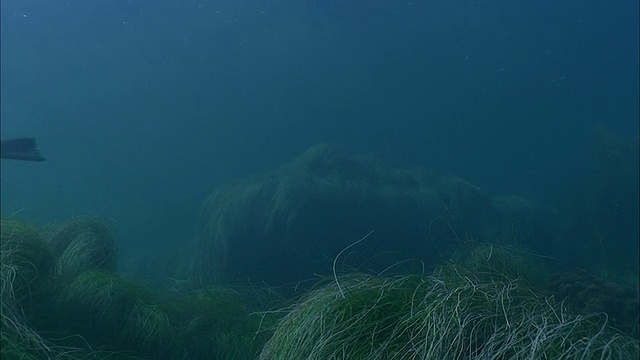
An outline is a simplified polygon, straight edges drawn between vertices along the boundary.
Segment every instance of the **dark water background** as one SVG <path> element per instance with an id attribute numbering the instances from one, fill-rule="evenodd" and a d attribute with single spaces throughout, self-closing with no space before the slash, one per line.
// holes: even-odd
<path id="1" fill-rule="evenodd" d="M 192 238 L 199 206 L 210 191 L 226 181 L 275 168 L 317 142 L 327 142 L 343 146 L 355 154 L 374 154 L 398 166 L 421 166 L 459 176 L 495 194 L 515 194 L 532 198 L 547 198 L 567 179 L 581 174 L 598 124 L 638 142 L 638 0 L 482 1 L 478 0 L 386 1 L 289 0 L 269 1 L 116 0 L 106 1 L 14 0 L 2 2 L 2 138 L 36 136 L 46 163 L 2 162 L 2 217 L 20 211 L 17 217 L 44 223 L 81 214 L 95 214 L 114 223 L 120 248 L 125 253 L 172 249 Z"/>

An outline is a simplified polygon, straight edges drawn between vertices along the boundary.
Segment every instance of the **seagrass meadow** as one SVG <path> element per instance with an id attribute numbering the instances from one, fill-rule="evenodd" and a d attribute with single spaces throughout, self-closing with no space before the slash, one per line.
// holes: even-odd
<path id="1" fill-rule="evenodd" d="M 448 359 L 629 359 L 638 357 L 637 332 L 626 333 L 604 312 L 582 313 L 569 302 L 558 301 L 548 287 L 549 277 L 531 259 L 497 247 L 481 246 L 454 254 L 455 260 L 427 275 L 408 275 L 382 276 L 355 272 L 319 278 L 313 288 L 291 299 L 284 299 L 268 288 L 227 286 L 174 286 L 163 291 L 146 289 L 139 282 L 119 274 L 114 269 L 117 251 L 105 251 L 105 244 L 114 245 L 107 228 L 94 218 L 79 218 L 56 226 L 55 231 L 38 229 L 16 221 L 2 220 L 2 359 Z M 63 242 L 67 247 L 82 243 L 84 257 L 79 256 L 77 264 L 62 255 L 79 250 L 55 248 L 47 236 L 63 233 L 76 238 Z"/>
<path id="2" fill-rule="evenodd" d="M 2 359 L 195 359 L 204 358 L 250 359 L 257 355 L 266 332 L 259 332 L 259 323 L 269 324 L 268 317 L 254 317 L 238 292 L 230 288 L 210 287 L 182 293 L 176 289 L 162 293 L 147 290 L 139 283 L 118 274 L 115 270 L 117 257 L 112 235 L 107 227 L 94 218 L 79 218 L 45 229 L 38 229 L 16 221 L 2 219 Z"/>
<path id="3" fill-rule="evenodd" d="M 95 217 L 78 217 L 46 226 L 5 218 L 1 219 L 2 359 L 461 359 L 633 359 L 639 357 L 637 277 L 595 256 L 593 268 L 571 266 L 571 245 L 585 247 L 589 239 L 572 236 L 577 224 L 553 206 L 515 196 L 493 196 L 459 178 L 420 170 L 395 168 L 369 157 L 352 157 L 331 146 L 319 144 L 276 170 L 233 182 L 214 190 L 203 204 L 195 237 L 169 258 L 141 259 L 134 272 L 123 266 L 112 226 Z M 600 234 L 610 229 L 603 223 Z M 609 241 L 617 241 L 611 230 Z"/>
<path id="4" fill-rule="evenodd" d="M 572 314 L 564 303 L 555 301 L 552 296 L 540 295 L 544 282 L 533 266 L 498 249 L 482 248 L 459 255 L 459 263 L 442 266 L 432 274 L 385 277 L 358 273 L 338 275 L 319 280 L 316 287 L 300 297 L 287 301 L 279 300 L 266 290 L 211 287 L 191 291 L 153 292 L 105 267 L 99 256 L 114 256 L 114 251 L 104 251 L 104 244 L 112 244 L 107 231 L 97 220 L 82 218 L 58 225 L 54 233 L 85 237 L 84 253 L 95 255 L 72 265 L 54 251 L 43 232 L 19 222 L 2 220 L 2 359 L 379 359 L 630 359 L 638 356 L 638 340 L 608 325 L 606 314 L 598 313 L 580 315 Z M 251 299 L 269 300 L 271 309 L 259 309 Z M 60 231 L 65 227 L 76 228 L 72 231 Z M 76 238 L 65 242 L 70 247 Z"/>

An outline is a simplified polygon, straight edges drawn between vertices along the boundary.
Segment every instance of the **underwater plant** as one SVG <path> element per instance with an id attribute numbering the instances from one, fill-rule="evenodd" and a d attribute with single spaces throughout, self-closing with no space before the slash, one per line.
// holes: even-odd
<path id="1" fill-rule="evenodd" d="M 482 189 L 454 176 L 439 174 L 422 169 L 405 169 L 389 166 L 374 158 L 349 156 L 332 146 L 320 144 L 310 148 L 288 163 L 270 172 L 226 184 L 212 192 L 202 206 L 193 251 L 193 277 L 205 283 L 235 282 L 239 279 L 276 286 L 307 281 L 317 274 L 328 275 L 334 255 L 370 229 L 375 229 L 375 234 L 341 259 L 343 267 L 385 272 L 389 264 L 402 263 L 413 268 L 393 268 L 396 273 L 419 271 L 422 265 L 430 267 L 447 258 L 451 252 L 473 239 L 495 239 L 494 221 L 511 221 L 530 209 L 526 201 L 509 202 L 513 216 L 501 216 L 502 208 L 495 207 L 491 199 Z M 504 242 L 524 238 L 529 239 L 538 232 L 537 212 L 533 211 L 523 221 L 527 225 L 516 228 L 508 227 L 508 234 L 499 239 Z"/>
<path id="2" fill-rule="evenodd" d="M 104 223 L 95 217 L 78 217 L 50 227 L 44 236 L 54 250 L 57 259 L 56 270 L 58 275 L 66 277 L 74 277 L 86 270 L 94 270 L 115 271 L 117 262 L 117 256 L 115 242 L 111 229 Z"/>
<path id="3" fill-rule="evenodd" d="M 629 359 L 638 357 L 638 341 L 608 328 L 606 318 L 599 315 L 571 316 L 561 304 L 554 303 L 553 299 L 540 297 L 516 282 L 478 282 L 468 277 L 432 276 L 407 276 L 384 278 L 356 274 L 343 277 L 311 292 L 294 305 L 278 325 L 273 336 L 264 347 L 259 359 L 543 359 L 608 358 Z"/>
<path id="4" fill-rule="evenodd" d="M 63 327 L 67 333 L 79 333 L 91 344 L 110 351 L 118 351 L 148 359 L 197 359 L 201 358 L 230 359 L 254 359 L 265 340 L 263 335 L 257 336 L 260 320 L 259 316 L 251 316 L 252 310 L 238 292 L 228 288 L 213 287 L 194 291 L 176 291 L 172 293 L 148 290 L 138 283 L 114 273 L 99 271 L 86 271 L 68 282 L 55 300 L 55 308 L 60 315 L 55 321 L 56 326 Z"/>
<path id="5" fill-rule="evenodd" d="M 603 313 L 608 314 L 611 323 L 619 329 L 632 336 L 639 336 L 639 312 L 640 308 L 637 289 L 627 288 L 613 282 L 600 279 L 583 270 L 575 270 L 560 273 L 553 276 L 550 282 L 550 288 L 558 298 L 565 299 L 569 308 L 578 314 Z"/>
<path id="6" fill-rule="evenodd" d="M 45 334 L 39 326 L 43 320 L 59 314 L 51 301 L 57 290 L 55 271 L 55 259 L 49 245 L 43 238 L 41 230 L 19 221 L 0 219 L 1 244 L 0 255 L 1 277 L 1 297 L 0 358 L 7 359 L 39 360 L 46 359 L 70 360 L 91 358 L 96 359 L 112 358 L 115 354 L 92 350 L 83 342 L 82 337 L 75 333 L 62 333 L 55 327 Z M 120 354 L 119 359 L 131 359 Z M 55 318 L 54 325 L 60 320 Z"/>
<path id="7" fill-rule="evenodd" d="M 2 358 L 8 358 L 20 354 L 35 359 L 52 354 L 51 345 L 30 326 L 24 311 L 25 306 L 31 305 L 32 297 L 37 296 L 48 276 L 53 269 L 54 259 L 47 245 L 42 239 L 39 232 L 36 228 L 17 221 L 0 219 L 0 262 L 1 340 L 1 350 Z"/>
<path id="8" fill-rule="evenodd" d="M 47 232 L 19 222 L 2 219 L 0 223 L 2 236 L 1 267 L 2 282 L 1 343 L 0 354 L 3 359 L 147 359 L 160 360 L 209 358 L 232 359 L 255 359 L 270 331 L 263 329 L 258 333 L 260 323 L 269 323 L 268 317 L 254 316 L 252 308 L 245 300 L 250 297 L 228 288 L 211 288 L 195 290 L 150 291 L 140 284 L 109 269 L 114 268 L 117 260 L 112 236 L 96 218 L 76 219 Z M 44 241 L 47 234 L 52 241 Z"/>

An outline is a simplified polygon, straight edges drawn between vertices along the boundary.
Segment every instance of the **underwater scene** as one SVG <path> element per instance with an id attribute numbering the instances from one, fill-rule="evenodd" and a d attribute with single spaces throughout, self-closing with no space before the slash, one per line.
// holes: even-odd
<path id="1" fill-rule="evenodd" d="M 564 359 L 638 359 L 640 355 L 639 284 L 639 5 L 637 1 L 339 0 L 11 0 L 1 2 L 1 110 L 0 216 L 1 359 L 245 360 Z"/>

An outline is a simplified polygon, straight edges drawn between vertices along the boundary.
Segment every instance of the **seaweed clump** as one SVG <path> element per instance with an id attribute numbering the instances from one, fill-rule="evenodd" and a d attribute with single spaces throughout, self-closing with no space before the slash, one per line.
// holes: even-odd
<path id="1" fill-rule="evenodd" d="M 1 340 L 0 353 L 3 358 L 19 358 L 34 359 L 45 358 L 56 354 L 51 344 L 45 339 L 31 326 L 27 315 L 33 304 L 43 297 L 47 282 L 54 265 L 54 259 L 47 245 L 36 228 L 16 221 L 0 219 L 1 246 L 0 250 L 1 322 Z"/>
<path id="2" fill-rule="evenodd" d="M 115 271 L 117 263 L 117 251 L 114 237 L 110 228 L 95 217 L 78 217 L 62 223 L 49 227 L 45 235 L 57 257 L 56 270 L 57 274 L 66 277 L 74 277 L 87 270 Z"/>
<path id="3" fill-rule="evenodd" d="M 205 358 L 255 359 L 268 332 L 257 333 L 260 322 L 267 319 L 249 315 L 254 312 L 239 292 L 223 288 L 211 288 L 195 291 L 153 292 L 115 272 L 117 261 L 115 241 L 108 227 L 95 218 L 78 218 L 49 229 L 40 229 L 15 221 L 1 219 L 2 247 L 1 251 L 2 301 L 1 356 L 8 359 L 160 359 Z"/>
<path id="4" fill-rule="evenodd" d="M 576 270 L 569 272 L 565 272 L 555 275 L 550 282 L 550 289 L 559 299 L 566 299 L 568 306 L 575 312 L 580 314 L 603 313 L 607 314 L 612 325 L 632 336 L 638 336 L 639 324 L 639 305 L 637 292 L 629 288 L 624 287 L 613 282 L 600 279 L 583 270 Z"/>
<path id="5" fill-rule="evenodd" d="M 480 282 L 466 276 L 449 277 L 436 274 L 430 277 L 410 276 L 383 278 L 361 275 L 345 276 L 311 292 L 300 300 L 282 320 L 261 353 L 260 359 L 425 359 L 546 358 L 550 359 L 603 358 L 629 359 L 638 357 L 638 342 L 609 328 L 604 318 L 597 315 L 573 316 L 551 299 L 538 297 L 531 291 L 515 282 Z"/>
<path id="6" fill-rule="evenodd" d="M 90 343 L 115 352 L 123 352 L 147 359 L 211 358 L 232 359 L 253 359 L 259 348 L 255 334 L 258 329 L 259 317 L 250 317 L 251 309 L 237 293 L 229 289 L 215 288 L 171 295 L 149 291 L 138 284 L 115 274 L 91 270 L 80 275 L 68 283 L 57 300 L 56 310 L 62 315 L 57 319 L 57 326 L 65 328 L 67 332 L 79 332 Z"/>
<path id="7" fill-rule="evenodd" d="M 389 264 L 404 264 L 394 268 L 394 274 L 419 272 L 423 264 L 428 267 L 448 258 L 451 252 L 477 239 L 497 240 L 504 243 L 530 241 L 535 237 L 539 244 L 551 233 L 539 230 L 550 224 L 541 214 L 553 217 L 553 213 L 541 206 L 533 206 L 523 199 L 516 200 L 493 201 L 482 189 L 454 176 L 439 174 L 422 169 L 404 169 L 388 166 L 373 158 L 348 156 L 338 149 L 323 143 L 310 148 L 292 161 L 273 171 L 226 184 L 212 192 L 202 206 L 194 245 L 193 276 L 204 283 L 222 283 L 248 279 L 252 282 L 279 286 L 306 281 L 318 274 L 327 275 L 337 254 L 372 229 L 375 233 L 342 258 L 342 266 L 379 272 L 388 271 Z M 516 227 L 510 226 L 517 221 L 524 225 Z M 508 222 L 509 226 L 495 226 Z"/>

